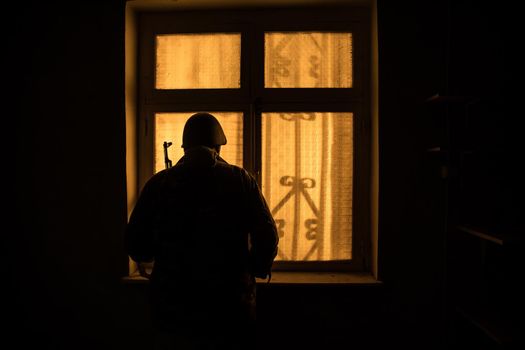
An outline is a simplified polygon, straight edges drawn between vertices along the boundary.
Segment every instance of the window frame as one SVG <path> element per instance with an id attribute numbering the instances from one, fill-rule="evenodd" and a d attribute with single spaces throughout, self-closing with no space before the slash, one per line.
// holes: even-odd
<path id="1" fill-rule="evenodd" d="M 191 11 L 145 12 L 139 14 L 138 84 L 139 88 L 138 147 L 138 185 L 141 189 L 154 172 L 154 114 L 164 112 L 221 111 L 243 111 L 243 167 L 261 181 L 261 120 L 263 112 L 349 112 L 353 113 L 354 146 L 353 203 L 360 203 L 353 206 L 352 221 L 352 260 L 338 261 L 307 261 L 301 262 L 275 261 L 274 270 L 295 271 L 370 271 L 370 246 L 371 242 L 370 213 L 371 132 L 370 127 L 370 9 L 365 7 L 342 7 L 344 8 L 266 9 L 219 11 Z M 276 32 L 297 31 L 352 31 L 353 86 L 349 88 L 264 88 L 264 32 Z M 241 46 L 240 89 L 156 90 L 154 85 L 155 73 L 155 36 L 161 34 L 188 33 L 241 33 Z M 171 159 L 175 163 L 179 159 Z"/>

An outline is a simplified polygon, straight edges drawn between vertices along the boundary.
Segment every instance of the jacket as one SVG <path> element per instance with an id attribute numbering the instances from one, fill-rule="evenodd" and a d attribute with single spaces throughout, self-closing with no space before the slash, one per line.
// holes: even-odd
<path id="1" fill-rule="evenodd" d="M 227 320 L 236 323 L 255 319 L 255 277 L 266 278 L 270 276 L 272 264 L 277 254 L 278 236 L 276 226 L 266 202 L 254 178 L 244 169 L 227 163 L 212 149 L 205 147 L 197 147 L 188 150 L 175 166 L 155 174 L 146 184 L 130 217 L 125 236 L 127 251 L 131 258 L 138 262 L 154 261 L 150 284 L 150 294 L 153 320 L 157 327 L 167 329 L 191 325 L 203 326 Z"/>

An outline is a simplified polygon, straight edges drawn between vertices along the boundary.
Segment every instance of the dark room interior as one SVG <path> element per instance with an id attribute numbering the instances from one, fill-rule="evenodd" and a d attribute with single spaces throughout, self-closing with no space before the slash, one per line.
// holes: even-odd
<path id="1" fill-rule="evenodd" d="M 292 281 L 277 271 L 271 283 L 260 282 L 257 287 L 258 341 L 245 349 L 508 349 L 521 348 L 525 334 L 521 258 L 525 228 L 523 223 L 522 158 L 515 80 L 518 65 L 513 61 L 521 39 L 515 41 L 517 4 L 468 0 L 388 1 L 384 0 L 294 1 L 179 1 L 110 0 L 106 1 L 62 2 L 24 1 L 3 14 L 12 19 L 7 41 L 16 77 L 14 86 L 16 135 L 15 222 L 5 228 L 8 281 L 7 311 L 3 327 L 5 349 L 154 349 L 147 297 L 148 281 L 129 277 L 129 263 L 123 239 L 130 208 L 130 185 L 136 192 L 129 168 L 138 165 L 129 161 L 130 110 L 136 110 L 137 100 L 129 100 L 129 49 L 130 19 L 149 11 L 227 12 L 231 10 L 320 12 L 335 10 L 341 13 L 361 11 L 366 14 L 368 50 L 362 61 L 369 70 L 365 87 L 371 124 L 364 126 L 371 136 L 366 185 L 371 188 L 365 201 L 370 209 L 367 231 L 371 238 L 365 251 L 368 261 L 358 273 L 350 272 L 340 280 L 319 281 L 305 273 L 304 279 Z M 159 5 L 155 7 L 132 6 L 134 2 Z"/>

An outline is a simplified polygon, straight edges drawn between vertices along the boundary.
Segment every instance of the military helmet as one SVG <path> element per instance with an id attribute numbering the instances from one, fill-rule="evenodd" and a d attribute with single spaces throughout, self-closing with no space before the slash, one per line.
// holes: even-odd
<path id="1" fill-rule="evenodd" d="M 200 145 L 209 146 L 225 145 L 227 142 L 224 132 L 218 120 L 212 115 L 208 113 L 201 112 L 192 115 L 187 121 L 184 127 L 182 148 L 189 148 Z"/>

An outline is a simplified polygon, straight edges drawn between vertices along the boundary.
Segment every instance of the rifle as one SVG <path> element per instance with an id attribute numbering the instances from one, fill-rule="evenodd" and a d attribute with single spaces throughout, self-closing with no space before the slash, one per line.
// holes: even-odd
<path id="1" fill-rule="evenodd" d="M 168 146 L 169 148 L 172 144 L 172 142 L 168 142 L 164 141 L 163 145 L 164 151 L 164 156 L 166 169 L 171 168 L 172 166 L 172 161 L 169 159 L 168 154 Z"/>

